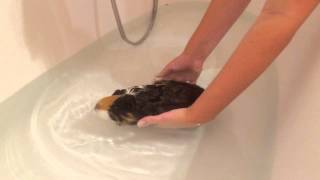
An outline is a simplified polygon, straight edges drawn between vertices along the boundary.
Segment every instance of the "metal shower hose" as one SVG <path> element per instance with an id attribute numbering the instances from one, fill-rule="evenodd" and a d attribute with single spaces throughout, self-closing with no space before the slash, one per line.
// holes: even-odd
<path id="1" fill-rule="evenodd" d="M 129 39 L 128 38 L 125 31 L 120 17 L 119 12 L 117 5 L 116 0 L 111 0 L 111 3 L 115 18 L 120 35 L 123 40 L 128 43 L 132 45 L 138 45 L 145 41 L 146 39 L 149 35 L 154 25 L 157 13 L 158 5 L 158 0 L 153 0 L 153 6 L 152 13 L 150 17 L 150 21 L 147 29 L 145 33 L 139 40 L 135 41 L 133 41 Z"/>

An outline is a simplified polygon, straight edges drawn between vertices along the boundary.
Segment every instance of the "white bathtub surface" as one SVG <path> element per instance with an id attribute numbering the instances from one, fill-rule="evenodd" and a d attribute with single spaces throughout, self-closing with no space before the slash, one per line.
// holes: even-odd
<path id="1" fill-rule="evenodd" d="M 155 28 L 151 36 L 143 45 L 136 47 L 129 46 L 120 40 L 117 32 L 112 32 L 38 78 L 0 105 L 0 178 L 5 179 L 24 179 L 28 178 L 46 180 L 42 177 L 62 180 L 58 175 L 46 176 L 48 172 L 54 171 L 51 166 L 55 163 L 57 169 L 62 168 L 71 173 L 64 167 L 71 162 L 77 164 L 73 170 L 77 173 L 88 175 L 103 165 L 104 161 L 87 160 L 98 155 L 91 152 L 101 152 L 104 158 L 109 158 L 106 147 L 119 148 L 120 144 L 111 145 L 110 141 L 105 141 L 108 137 L 121 138 L 118 131 L 102 127 L 107 125 L 91 116 L 92 123 L 86 124 L 84 112 L 90 117 L 89 107 L 93 105 L 93 100 L 104 93 L 108 94 L 114 87 L 123 87 L 150 82 L 163 66 L 180 52 L 196 27 L 207 7 L 206 3 L 193 2 L 189 3 L 184 2 L 161 7 Z M 315 21 L 320 14 L 316 12 L 297 35 L 292 43 L 272 66 L 249 88 L 212 122 L 204 127 L 203 138 L 199 139 L 201 132 L 187 131 L 187 137 L 181 136 L 181 132 L 168 132 L 159 139 L 152 147 L 177 155 L 177 159 L 171 159 L 166 162 L 153 164 L 154 168 L 169 162 L 171 166 L 163 167 L 158 173 L 166 174 L 167 179 L 178 179 L 167 175 L 172 174 L 190 180 L 201 179 L 256 180 L 300 179 L 307 178 L 313 180 L 319 179 L 318 167 L 320 154 L 319 131 L 318 91 L 320 86 L 318 82 L 319 70 L 317 45 L 319 38 L 315 38 L 318 25 Z M 254 20 L 255 16 L 247 11 L 233 27 L 206 63 L 200 82 L 204 86 L 212 79 L 228 58 Z M 129 34 L 137 34 L 144 30 L 144 22 L 142 18 L 128 25 Z M 166 140 L 172 141 L 178 152 L 169 149 L 164 150 L 163 144 L 170 143 Z M 147 134 L 152 130 L 145 129 L 138 133 L 142 134 L 140 141 L 148 140 Z M 79 155 L 77 160 L 68 154 L 74 147 Z M 72 146 L 74 141 L 89 143 L 76 147 Z M 148 147 L 136 141 L 131 146 Z M 93 140 L 104 142 L 105 147 Z M 70 125 L 80 119 L 82 123 Z M 88 141 L 81 141 L 89 137 L 95 137 Z M 37 140 L 38 145 L 33 144 L 30 140 Z M 135 148 L 121 149 L 130 152 Z M 57 139 L 62 143 L 58 144 L 54 143 Z M 163 154 L 154 158 L 164 158 Z M 156 130 L 157 133 L 166 131 Z M 288 64 L 289 59 L 292 63 Z M 176 145 L 180 142 L 181 146 Z"/>

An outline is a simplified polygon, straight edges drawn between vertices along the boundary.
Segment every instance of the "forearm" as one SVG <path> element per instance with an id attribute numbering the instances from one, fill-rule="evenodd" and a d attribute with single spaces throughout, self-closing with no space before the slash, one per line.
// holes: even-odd
<path id="1" fill-rule="evenodd" d="M 247 6 L 251 0 L 212 0 L 200 24 L 188 43 L 183 53 L 189 55 L 194 59 L 204 61 L 209 55 L 217 45 L 226 33 L 238 18 Z"/>
<path id="2" fill-rule="evenodd" d="M 252 83 L 266 69 L 287 45 L 297 30 L 311 11 L 303 16 L 298 16 L 298 18 L 284 16 L 276 13 L 263 13 L 258 18 L 256 22 L 244 38 L 237 49 L 214 81 L 210 84 L 206 90 L 189 109 L 191 119 L 195 120 L 201 123 L 213 118 L 220 112 L 234 99 Z"/>

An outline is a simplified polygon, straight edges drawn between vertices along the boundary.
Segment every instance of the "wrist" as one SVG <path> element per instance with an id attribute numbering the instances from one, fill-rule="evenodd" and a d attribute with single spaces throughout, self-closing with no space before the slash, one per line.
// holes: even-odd
<path id="1" fill-rule="evenodd" d="M 193 106 L 189 106 L 191 107 L 186 108 L 186 117 L 187 119 L 185 120 L 191 124 L 203 124 L 209 121 L 211 119 L 205 119 L 198 114 L 200 113 L 196 113 L 198 112 L 194 110 Z"/>
<path id="2" fill-rule="evenodd" d="M 205 59 L 201 57 L 195 56 L 184 52 L 179 56 L 183 58 L 187 65 L 188 64 L 193 68 L 191 69 L 198 71 L 196 72 L 201 72 L 202 70 L 203 65 L 205 61 Z"/>
<path id="3" fill-rule="evenodd" d="M 203 64 L 206 59 L 206 56 L 205 56 L 200 53 L 195 53 L 185 50 L 184 50 L 181 55 L 182 56 L 183 56 L 191 61 L 196 62 Z"/>
<path id="4" fill-rule="evenodd" d="M 209 43 L 210 42 L 200 42 L 196 43 L 191 41 L 188 44 L 185 48 L 183 52 L 183 54 L 185 54 L 195 59 L 202 60 L 200 61 L 205 61 L 208 56 L 209 56 L 213 49 Z"/>

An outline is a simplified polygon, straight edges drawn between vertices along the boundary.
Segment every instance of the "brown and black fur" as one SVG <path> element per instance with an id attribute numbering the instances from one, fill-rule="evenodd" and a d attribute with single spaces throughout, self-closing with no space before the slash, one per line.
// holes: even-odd
<path id="1" fill-rule="evenodd" d="M 128 89 L 123 89 L 117 90 L 112 94 L 120 96 L 113 103 L 110 107 L 108 111 L 110 117 L 120 125 L 123 124 L 128 124 L 133 125 L 137 124 L 138 120 L 146 116 L 151 115 L 157 115 L 174 109 L 187 107 L 193 104 L 194 101 L 200 96 L 204 89 L 196 85 L 183 82 L 162 80 L 150 85 L 146 85 L 141 87 L 135 87 Z"/>

